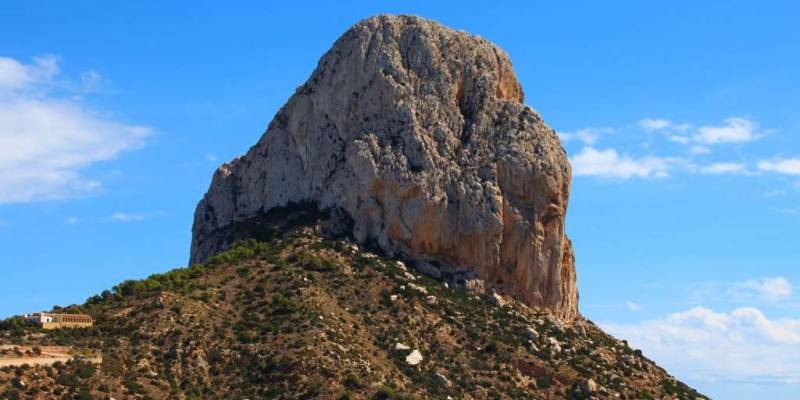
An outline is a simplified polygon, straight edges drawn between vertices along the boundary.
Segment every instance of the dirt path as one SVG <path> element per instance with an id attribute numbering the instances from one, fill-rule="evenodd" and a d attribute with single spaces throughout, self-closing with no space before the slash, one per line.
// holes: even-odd
<path id="1" fill-rule="evenodd" d="M 65 346 L 41 346 L 37 348 L 41 351 L 40 355 L 24 357 L 6 357 L 0 358 L 0 367 L 14 367 L 23 365 L 36 366 L 49 366 L 59 362 L 64 363 L 76 357 L 71 354 L 72 348 Z M 0 345 L 0 350 L 14 350 L 23 353 L 29 352 L 33 350 L 34 346 L 22 345 Z M 87 361 L 98 364 L 102 362 L 102 357 L 95 357 L 91 358 L 86 358 Z"/>
<path id="2" fill-rule="evenodd" d="M 63 355 L 61 356 L 37 357 L 9 358 L 5 359 L 0 359 L 0 367 L 7 367 L 5 366 L 14 367 L 24 365 L 26 364 L 30 366 L 50 366 L 58 362 L 64 363 L 74 358 L 75 357 Z M 102 357 L 98 357 L 86 358 L 85 360 L 94 364 L 98 364 L 102 363 Z"/>
<path id="3" fill-rule="evenodd" d="M 0 359 L 0 367 L 4 367 L 8 366 L 13 367 L 24 365 L 26 364 L 31 366 L 38 365 L 52 365 L 57 362 L 61 362 L 64 363 L 70 360 L 72 357 L 65 356 L 67 357 L 28 357 L 22 358 Z"/>

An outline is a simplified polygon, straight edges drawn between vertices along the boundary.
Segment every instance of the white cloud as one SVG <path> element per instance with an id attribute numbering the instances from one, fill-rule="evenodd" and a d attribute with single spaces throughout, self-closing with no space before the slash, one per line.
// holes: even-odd
<path id="1" fill-rule="evenodd" d="M 81 220 L 77 217 L 75 217 L 74 216 L 66 219 L 65 223 L 72 225 L 73 225 L 79 222 Z"/>
<path id="2" fill-rule="evenodd" d="M 696 155 L 703 155 L 710 154 L 712 150 L 704 146 L 695 145 L 697 146 L 692 146 L 689 150 L 690 153 Z"/>
<path id="3" fill-rule="evenodd" d="M 689 298 L 693 303 L 724 302 L 731 304 L 750 304 L 754 303 L 774 305 L 778 303 L 786 304 L 791 301 L 794 293 L 792 283 L 784 277 L 763 277 L 739 282 L 705 282 L 694 284 Z"/>
<path id="4" fill-rule="evenodd" d="M 800 215 L 800 208 L 773 208 L 772 210 L 780 213 L 794 215 Z"/>
<path id="5" fill-rule="evenodd" d="M 581 152 L 571 158 L 574 175 L 579 176 L 596 176 L 606 178 L 612 178 L 627 179 L 635 177 L 646 178 L 661 178 L 669 176 L 669 170 L 676 165 L 681 164 L 682 160 L 675 158 L 664 158 L 652 156 L 648 156 L 636 159 L 625 155 L 620 155 L 615 149 L 599 150 L 590 147 L 584 147 Z"/>
<path id="6" fill-rule="evenodd" d="M 735 290 L 741 294 L 747 295 L 755 295 L 770 303 L 775 303 L 791 299 L 793 291 L 793 287 L 790 281 L 782 277 L 776 277 L 774 278 L 763 278 L 750 280 L 735 284 Z"/>
<path id="7" fill-rule="evenodd" d="M 640 311 L 642 307 L 637 303 L 631 301 L 627 301 L 629 302 L 626 302 L 626 306 L 630 311 L 634 311 L 635 312 Z"/>
<path id="8" fill-rule="evenodd" d="M 638 126 L 648 132 L 657 131 L 663 132 L 666 138 L 671 141 L 687 145 L 693 144 L 693 154 L 706 154 L 710 152 L 706 146 L 725 143 L 741 143 L 755 140 L 763 136 L 758 131 L 756 123 L 748 118 L 740 117 L 731 117 L 724 120 L 722 125 L 706 125 L 695 128 L 692 124 L 678 124 L 665 119 L 646 118 L 639 121 Z"/>
<path id="9" fill-rule="evenodd" d="M 105 77 L 95 71 L 88 71 L 81 74 L 80 81 L 80 90 L 83 92 L 95 92 L 102 89 L 110 84 L 110 81 Z"/>
<path id="10" fill-rule="evenodd" d="M 769 172 L 773 172 L 790 175 L 800 175 L 800 158 L 787 158 L 783 159 L 763 160 L 758 163 L 758 168 L 763 171 Z"/>
<path id="11" fill-rule="evenodd" d="M 679 143 L 682 144 L 687 144 L 691 142 L 691 138 L 681 135 L 667 135 L 667 139 L 673 142 Z"/>
<path id="12" fill-rule="evenodd" d="M 568 132 L 556 132 L 562 142 L 566 142 L 574 140 L 578 140 L 586 144 L 592 144 L 596 142 L 600 134 L 609 133 L 613 131 L 612 129 L 608 128 L 585 128 L 574 131 Z"/>
<path id="13" fill-rule="evenodd" d="M 205 158 L 206 161 L 211 162 L 215 162 L 219 159 L 218 158 L 215 154 L 209 153 L 207 153 L 204 158 Z"/>
<path id="14" fill-rule="evenodd" d="M 740 163 L 720 162 L 718 163 L 714 163 L 700 168 L 700 173 L 707 174 L 717 175 L 722 174 L 743 174 L 747 173 L 747 165 Z"/>
<path id="15" fill-rule="evenodd" d="M 757 139 L 761 136 L 756 131 L 757 127 L 756 124 L 748 119 L 740 117 L 732 117 L 724 120 L 724 125 L 718 126 L 701 126 L 693 138 L 698 142 L 706 144 L 731 143 L 739 143 L 751 141 Z"/>
<path id="16" fill-rule="evenodd" d="M 771 190 L 764 192 L 764 196 L 767 197 L 779 197 L 787 195 L 788 193 L 786 190 L 778 189 L 774 190 Z"/>
<path id="17" fill-rule="evenodd" d="M 670 127 L 673 123 L 671 121 L 664 119 L 656 119 L 646 118 L 639 121 L 638 125 L 644 129 L 649 131 L 660 130 Z"/>
<path id="18" fill-rule="evenodd" d="M 58 74 L 58 64 L 54 57 L 36 59 L 33 64 L 27 65 L 10 58 L 0 58 L 0 204 L 64 198 L 90 194 L 102 185 L 99 181 L 81 175 L 81 170 L 97 162 L 113 159 L 123 152 L 141 147 L 151 130 L 145 127 L 120 123 L 86 106 L 72 97 L 61 97 L 49 82 Z"/>
<path id="19" fill-rule="evenodd" d="M 719 313 L 703 307 L 697 307 L 686 311 L 672 314 L 661 318 L 632 324 L 600 323 L 603 327 L 616 336 L 628 340 L 632 346 L 642 349 L 645 354 L 683 379 L 722 381 L 775 382 L 800 384 L 800 333 L 800 319 L 782 319 L 770 320 L 760 310 L 751 307 L 739 308 L 727 313 Z"/>
<path id="20" fill-rule="evenodd" d="M 33 65 L 26 65 L 12 58 L 4 57 L 0 57 L 0 90 L 17 90 L 26 88 L 34 84 L 46 82 L 53 78 L 59 71 L 56 57 L 48 56 L 46 57 L 34 58 Z"/>
<path id="21" fill-rule="evenodd" d="M 133 222 L 140 221 L 158 216 L 164 215 L 164 212 L 150 213 L 135 213 L 123 212 L 119 211 L 114 213 L 107 219 L 120 222 Z"/>

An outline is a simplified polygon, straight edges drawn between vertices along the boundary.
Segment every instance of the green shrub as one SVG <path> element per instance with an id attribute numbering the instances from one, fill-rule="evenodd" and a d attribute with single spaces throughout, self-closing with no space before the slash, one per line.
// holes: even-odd
<path id="1" fill-rule="evenodd" d="M 90 363 L 85 363 L 78 367 L 75 372 L 78 376 L 79 377 L 83 379 L 87 379 L 94 375 L 96 369 L 94 365 Z"/>
<path id="2" fill-rule="evenodd" d="M 13 316 L 0 321 L 0 331 L 5 330 L 19 330 L 27 326 L 30 326 L 30 323 L 24 318 L 20 316 Z"/>
<path id="3" fill-rule="evenodd" d="M 75 399 L 76 400 L 94 400 L 94 398 L 88 390 L 84 389 L 82 389 L 76 394 Z"/>
<path id="4" fill-rule="evenodd" d="M 1 397 L 2 399 L 15 400 L 19 400 L 20 398 L 19 391 L 15 389 L 9 389 L 4 392 L 3 392 Z"/>
<path id="5" fill-rule="evenodd" d="M 352 372 L 348 372 L 345 377 L 343 383 L 346 388 L 354 390 L 362 387 L 362 384 L 359 377 L 355 374 Z"/>
<path id="6" fill-rule="evenodd" d="M 56 378 L 56 382 L 60 385 L 69 387 L 74 388 L 79 386 L 79 383 L 75 376 L 69 373 L 63 373 Z"/>
<path id="7" fill-rule="evenodd" d="M 278 294 L 273 295 L 270 305 L 270 308 L 273 314 L 287 314 L 292 313 L 296 311 L 297 307 L 293 301 L 282 294 L 278 292 Z"/>

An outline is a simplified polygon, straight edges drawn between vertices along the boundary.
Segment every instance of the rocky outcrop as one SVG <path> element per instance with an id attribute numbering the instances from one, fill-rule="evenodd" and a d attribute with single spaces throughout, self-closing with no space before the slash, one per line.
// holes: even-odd
<path id="1" fill-rule="evenodd" d="M 256 224 L 267 211 L 294 203 L 310 203 L 348 219 L 347 231 L 357 240 L 374 242 L 385 250 L 421 264 L 453 271 L 468 271 L 491 288 L 533 306 L 544 307 L 565 320 L 578 316 L 574 254 L 563 229 L 571 178 L 570 164 L 555 134 L 535 111 L 523 104 L 523 92 L 506 53 L 484 39 L 444 27 L 431 21 L 409 16 L 379 16 L 362 21 L 347 31 L 321 59 L 316 69 L 277 114 L 258 143 L 243 156 L 221 166 L 215 174 L 209 190 L 197 207 L 193 229 L 191 262 L 200 262 L 226 247 L 241 227 Z"/>

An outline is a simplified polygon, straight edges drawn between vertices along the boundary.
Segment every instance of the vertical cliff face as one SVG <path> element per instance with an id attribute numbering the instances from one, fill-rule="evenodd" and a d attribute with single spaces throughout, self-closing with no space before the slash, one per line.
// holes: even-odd
<path id="1" fill-rule="evenodd" d="M 492 288 L 532 305 L 545 308 L 566 320 L 578 316 L 574 255 L 563 228 L 571 180 L 570 164 L 555 134 L 535 111 L 523 104 L 523 92 L 506 53 L 484 39 L 444 27 L 432 21 L 406 16 L 379 16 L 362 21 L 346 32 L 320 61 L 315 71 L 277 114 L 258 143 L 243 156 L 221 166 L 196 211 L 193 232 L 191 262 L 200 262 L 225 247 L 248 224 L 255 224 L 269 210 L 292 203 L 309 202 L 347 217 L 349 233 L 359 241 L 372 240 L 388 251 L 426 265 L 436 265 L 449 271 L 469 271 Z"/>

